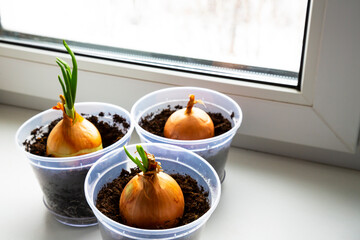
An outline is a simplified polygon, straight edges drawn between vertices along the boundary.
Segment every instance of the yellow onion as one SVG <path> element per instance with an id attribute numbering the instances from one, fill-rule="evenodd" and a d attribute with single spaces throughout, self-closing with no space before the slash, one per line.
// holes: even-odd
<path id="1" fill-rule="evenodd" d="M 195 101 L 195 96 L 190 94 L 190 99 L 186 108 L 175 111 L 168 119 L 164 127 L 164 135 L 166 138 L 182 140 L 197 140 L 209 138 L 214 136 L 214 126 L 213 122 L 210 117 L 206 112 L 199 108 L 193 107 L 194 104 L 198 102 L 202 103 L 202 101 L 200 100 Z"/>
<path id="2" fill-rule="evenodd" d="M 77 84 L 77 62 L 74 54 L 66 43 L 64 40 L 63 43 L 68 52 L 71 56 L 73 65 L 73 71 L 66 62 L 59 58 L 58 57 L 56 62 L 59 66 L 63 75 L 63 79 L 58 75 L 58 79 L 61 85 L 64 95 L 60 95 L 61 102 L 52 108 L 54 109 L 63 111 L 63 119 L 53 128 L 48 137 L 46 151 L 47 155 L 58 157 L 68 157 L 86 154 L 102 149 L 102 142 L 100 134 L 96 127 L 92 123 L 85 119 L 75 111 L 74 105 L 75 101 Z"/>
<path id="3" fill-rule="evenodd" d="M 65 112 L 62 103 L 58 103 L 58 105 L 53 109 L 60 109 L 64 111 L 63 115 L 63 119 L 53 128 L 48 137 L 47 143 L 46 154 L 55 157 L 68 157 L 86 154 L 102 149 L 102 141 L 101 136 L 97 128 L 90 122 L 77 113 L 75 111 L 75 119 L 70 118 Z"/>
<path id="4" fill-rule="evenodd" d="M 139 174 L 130 180 L 123 190 L 119 201 L 120 215 L 126 225 L 146 229 L 162 229 L 174 227 L 182 216 L 184 211 L 184 199 L 182 191 L 180 187 L 174 179 L 166 173 L 162 172 L 159 163 L 156 162 L 154 156 L 146 152 L 145 154 L 148 160 L 144 161 L 144 157 L 140 154 L 143 161 L 143 164 L 136 158 L 143 172 Z M 137 146 L 138 152 L 143 151 L 142 146 Z"/>

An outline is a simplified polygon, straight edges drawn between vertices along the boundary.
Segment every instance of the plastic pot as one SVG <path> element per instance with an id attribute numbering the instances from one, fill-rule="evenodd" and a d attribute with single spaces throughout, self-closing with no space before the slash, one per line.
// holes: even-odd
<path id="1" fill-rule="evenodd" d="M 117 178 L 123 169 L 128 170 L 136 166 L 126 155 L 123 149 L 116 150 L 104 156 L 97 162 L 93 165 L 87 175 L 85 182 L 85 193 L 88 203 L 98 219 L 103 240 L 120 239 L 198 239 L 201 233 L 202 228 L 213 212 L 216 208 L 220 199 L 221 191 L 221 184 L 217 174 L 211 165 L 201 157 L 186 149 L 171 145 L 156 143 L 146 143 L 142 145 L 145 151 L 154 154 L 156 160 L 160 162 L 164 172 L 169 174 L 173 173 L 188 174 L 197 181 L 199 185 L 209 192 L 209 202 L 211 207 L 206 213 L 196 220 L 188 224 L 174 228 L 159 230 L 153 230 L 130 227 L 112 220 L 100 212 L 95 206 L 98 193 L 103 186 Z M 125 148 L 131 153 L 136 152 L 136 145 L 130 145 Z"/>
<path id="2" fill-rule="evenodd" d="M 111 151 L 126 145 L 129 141 L 134 128 L 134 124 L 128 111 L 115 105 L 96 102 L 75 103 L 75 109 L 79 114 L 83 113 L 96 116 L 101 112 L 105 113 L 103 117 L 98 116 L 99 120 L 107 122 L 112 126 L 113 122 L 112 115 L 117 114 L 124 118 L 130 124 L 124 137 L 111 145 L 101 150 L 88 154 L 72 157 L 63 157 L 59 158 L 39 156 L 26 151 L 22 143 L 30 137 L 30 132 L 34 129 L 41 126 L 46 127 L 54 120 L 62 117 L 62 111 L 49 109 L 36 115 L 24 123 L 18 130 L 16 134 L 16 143 L 26 156 L 34 171 L 43 192 L 43 200 L 46 207 L 55 217 L 60 222 L 67 225 L 79 227 L 91 226 L 97 224 L 97 220 L 91 209 L 88 205 L 86 201 L 83 188 L 86 175 L 91 166 L 102 156 Z M 118 128 L 124 128 L 120 124 Z"/>
<path id="3" fill-rule="evenodd" d="M 191 87 L 174 87 L 156 91 L 146 95 L 139 99 L 133 106 L 131 110 L 131 114 L 135 122 L 135 128 L 142 142 L 166 143 L 182 147 L 192 151 L 207 160 L 215 169 L 222 182 L 225 177 L 225 167 L 230 146 L 233 138 L 241 124 L 242 120 L 242 111 L 238 104 L 231 98 L 219 92 L 203 88 Z M 170 106 L 171 109 L 175 109 L 175 106 L 179 105 L 184 107 L 188 104 L 190 94 L 194 94 L 196 99 L 201 99 L 206 105 L 196 104 L 196 107 L 200 108 L 207 112 L 220 113 L 231 122 L 232 128 L 225 133 L 211 138 L 200 140 L 180 140 L 170 139 L 152 134 L 141 127 L 139 123 L 142 118 L 151 114 L 155 115 Z"/>

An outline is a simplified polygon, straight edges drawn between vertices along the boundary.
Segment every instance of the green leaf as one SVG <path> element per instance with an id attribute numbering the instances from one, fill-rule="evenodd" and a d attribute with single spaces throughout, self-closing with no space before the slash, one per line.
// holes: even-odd
<path id="1" fill-rule="evenodd" d="M 144 167 L 147 171 L 149 167 L 149 162 L 146 154 L 144 150 L 141 145 L 137 145 L 136 148 L 142 160 L 142 162 L 144 166 Z"/>
<path id="2" fill-rule="evenodd" d="M 63 43 L 66 49 L 71 56 L 73 65 L 73 70 L 71 70 L 70 66 L 63 60 L 59 58 L 56 58 L 56 62 L 59 66 L 61 70 L 63 76 L 63 80 L 58 76 L 59 81 L 61 85 L 64 95 L 66 103 L 64 105 L 65 111 L 68 116 L 72 118 L 76 117 L 75 116 L 75 111 L 74 107 L 76 94 L 77 84 L 77 64 L 75 56 L 65 41 L 64 39 Z"/>
<path id="3" fill-rule="evenodd" d="M 65 79 L 67 79 L 67 75 L 65 70 L 63 66 L 63 65 L 59 64 L 61 63 L 57 61 L 57 63 L 60 67 L 63 75 L 64 81 L 62 80 L 60 76 L 58 76 L 58 78 L 62 87 L 64 96 L 65 97 L 65 101 L 67 105 L 71 105 L 71 97 L 68 92 L 69 92 L 69 87 L 67 83 L 69 82 Z M 65 112 L 69 115 L 67 116 L 71 116 L 70 112 L 65 110 Z M 65 81 L 65 85 L 64 83 Z"/>
<path id="4" fill-rule="evenodd" d="M 70 68 L 70 66 L 63 60 L 59 58 L 56 58 L 59 63 L 61 63 L 62 67 L 63 65 L 65 69 Z"/>
<path id="5" fill-rule="evenodd" d="M 140 161 L 137 157 L 135 158 L 129 153 L 125 147 L 125 146 L 123 147 L 127 156 L 140 168 L 140 170 L 144 172 L 145 173 L 147 171 L 143 165 L 142 165 Z"/>
<path id="6" fill-rule="evenodd" d="M 71 78 L 72 80 L 72 87 L 71 85 L 73 100 L 75 102 L 76 93 L 77 85 L 77 70 L 78 72 L 77 66 L 77 62 L 74 54 L 65 41 L 64 39 L 63 42 L 63 43 L 65 47 L 70 55 L 72 59 L 73 69 Z"/>
<path id="7" fill-rule="evenodd" d="M 65 69 L 64 68 L 59 61 L 56 61 L 56 62 L 59 66 L 61 70 L 63 77 L 64 77 L 66 73 L 65 74 Z M 63 90 L 64 96 L 68 94 L 66 92 L 68 91 L 64 91 Z M 61 80 L 62 84 L 64 84 L 63 80 L 62 82 Z M 66 87 L 65 90 L 67 90 Z M 60 79 L 60 76 L 59 77 Z"/>
<path id="8" fill-rule="evenodd" d="M 71 90 L 70 81 L 68 77 L 67 70 L 69 67 L 64 61 L 59 58 L 58 57 L 56 62 L 59 66 L 62 72 L 63 78 L 64 78 L 65 86 L 66 91 L 64 91 L 64 95 L 66 102 L 70 108 L 73 107 L 73 102 L 71 96 Z"/>
<path id="9" fill-rule="evenodd" d="M 66 90 L 63 82 L 60 76 L 58 76 L 58 79 L 62 88 L 64 96 L 67 95 L 66 92 Z"/>

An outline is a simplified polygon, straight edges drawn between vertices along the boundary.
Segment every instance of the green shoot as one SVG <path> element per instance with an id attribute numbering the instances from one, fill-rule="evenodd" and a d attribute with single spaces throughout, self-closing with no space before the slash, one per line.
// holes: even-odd
<path id="1" fill-rule="evenodd" d="M 137 145 L 136 148 L 142 160 L 143 165 L 146 170 L 150 169 L 149 168 L 149 161 L 147 156 L 143 148 L 141 147 L 143 146 Z"/>
<path id="2" fill-rule="evenodd" d="M 63 43 L 65 47 L 70 55 L 72 59 L 73 68 L 72 72 L 70 67 L 66 62 L 59 58 L 55 58 L 57 59 L 56 63 L 58 64 L 60 68 L 62 73 L 63 79 L 59 76 L 58 75 L 58 79 L 62 88 L 65 100 L 64 108 L 66 113 L 70 118 L 74 119 L 75 117 L 75 111 L 74 107 L 76 95 L 77 81 L 77 64 L 75 56 L 65 41 L 63 39 Z"/>
<path id="3" fill-rule="evenodd" d="M 146 155 L 143 149 L 140 145 L 137 145 L 136 147 L 142 160 L 142 164 L 141 161 L 136 157 L 134 158 L 127 150 L 124 145 L 124 147 L 123 147 L 127 156 L 139 167 L 139 169 L 145 173 L 149 170 L 148 169 L 146 165 L 145 167 L 145 161 L 147 166 L 148 164 L 148 160 Z M 140 148 L 140 152 L 139 150 Z"/>

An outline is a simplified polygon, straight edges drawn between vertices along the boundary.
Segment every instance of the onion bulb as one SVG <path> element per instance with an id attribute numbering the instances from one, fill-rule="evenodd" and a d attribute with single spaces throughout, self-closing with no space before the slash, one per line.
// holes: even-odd
<path id="1" fill-rule="evenodd" d="M 127 151 L 125 147 L 124 148 L 129 157 L 138 165 L 142 172 L 130 180 L 125 187 L 122 192 L 119 203 L 120 215 L 126 225 L 146 229 L 162 229 L 174 227 L 178 223 L 184 212 L 184 199 L 182 191 L 180 187 L 172 177 L 162 171 L 159 163 L 155 161 L 154 155 L 145 152 L 141 146 L 137 146 L 137 149 L 142 159 L 142 164 L 138 158 L 133 158 Z"/>
<path id="2" fill-rule="evenodd" d="M 97 128 L 90 122 L 76 112 L 74 107 L 77 84 L 77 63 L 74 54 L 64 40 L 63 43 L 68 52 L 71 56 L 73 65 L 73 70 L 71 71 L 70 66 L 64 61 L 58 58 L 56 62 L 61 69 L 64 80 L 63 81 L 59 75 L 58 79 L 61 85 L 64 95 L 60 95 L 61 102 L 52 108 L 54 109 L 63 111 L 63 119 L 53 128 L 48 137 L 47 142 L 46 151 L 47 155 L 55 157 L 68 157 L 86 154 L 102 149 L 102 142 L 100 134 Z"/>
<path id="3" fill-rule="evenodd" d="M 165 124 L 164 129 L 164 135 L 166 138 L 182 140 L 197 140 L 209 138 L 214 136 L 214 126 L 213 122 L 210 117 L 206 112 L 199 108 L 193 107 L 195 103 L 202 103 L 202 100 L 195 100 L 195 95 L 190 95 L 190 99 L 187 105 L 187 107 L 176 111 L 170 116 Z"/>
<path id="4" fill-rule="evenodd" d="M 84 118 L 75 111 L 75 118 L 73 119 L 68 116 L 65 112 L 62 103 L 58 103 L 58 105 L 53 109 L 58 109 L 63 110 L 63 119 L 53 128 L 48 137 L 47 143 L 46 154 L 55 157 L 68 157 L 81 155 L 93 152 L 102 149 L 102 141 L 101 136 L 98 130 L 91 122 Z"/>

